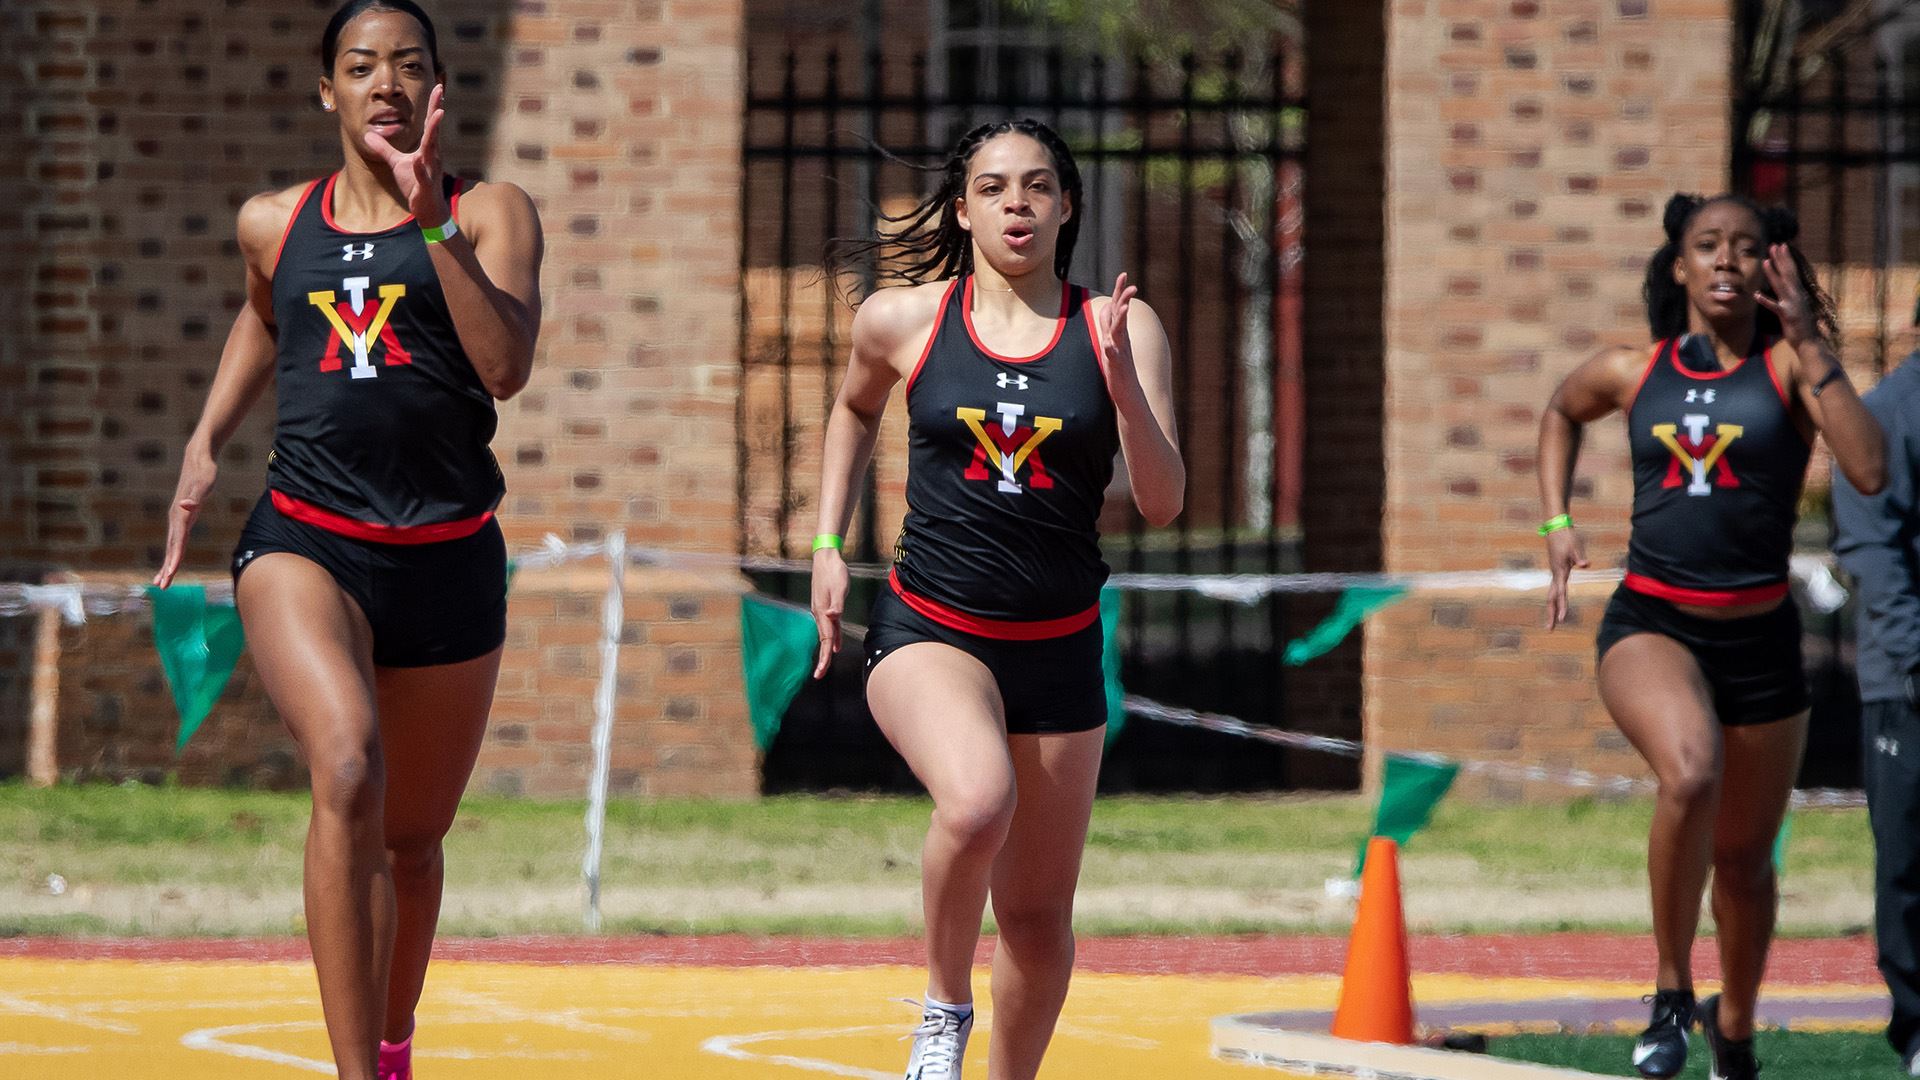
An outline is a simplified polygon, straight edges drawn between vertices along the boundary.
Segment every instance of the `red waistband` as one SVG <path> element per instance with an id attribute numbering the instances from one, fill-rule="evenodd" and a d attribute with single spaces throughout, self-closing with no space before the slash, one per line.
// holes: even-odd
<path id="1" fill-rule="evenodd" d="M 983 637 L 1004 640 L 1032 641 L 1062 637 L 1083 629 L 1099 618 L 1100 612 L 1098 602 L 1080 613 L 1048 620 L 1024 621 L 992 619 L 963 612 L 934 600 L 914 594 L 902 585 L 896 570 L 890 571 L 889 581 L 895 593 L 915 612 L 946 627 Z"/>
<path id="2" fill-rule="evenodd" d="M 495 517 L 491 510 L 473 517 L 454 521 L 412 526 L 397 526 L 356 520 L 271 489 L 269 493 L 275 508 L 285 516 L 327 531 L 354 539 L 390 544 L 417 545 L 461 539 L 475 534 Z"/>
<path id="3" fill-rule="evenodd" d="M 1637 592 L 1673 602 L 1704 606 L 1727 607 L 1759 603 L 1776 600 L 1788 594 L 1789 587 L 1786 581 L 1752 588 L 1732 590 L 1705 590 L 1669 585 L 1636 573 L 1628 572 L 1624 578 L 1624 586 Z"/>

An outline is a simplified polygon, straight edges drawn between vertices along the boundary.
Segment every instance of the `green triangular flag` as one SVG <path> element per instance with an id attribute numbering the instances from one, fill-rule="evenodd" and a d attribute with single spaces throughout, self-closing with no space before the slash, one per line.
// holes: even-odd
<path id="1" fill-rule="evenodd" d="M 1326 653 L 1338 645 L 1371 614 L 1401 598 L 1407 590 L 1402 586 L 1358 587 L 1349 589 L 1342 595 L 1333 612 L 1304 636 L 1289 643 L 1284 651 L 1283 663 L 1289 666 L 1299 666 Z"/>
<path id="2" fill-rule="evenodd" d="M 1107 717 L 1105 744 L 1110 747 L 1125 725 L 1127 716 L 1124 701 L 1124 690 L 1121 683 L 1121 657 L 1118 645 L 1118 631 L 1122 617 L 1123 594 L 1117 588 L 1104 588 L 1101 593 L 1100 606 L 1103 640 L 1102 666 L 1104 676 Z"/>
<path id="3" fill-rule="evenodd" d="M 742 657 L 747 700 L 756 746 L 762 751 L 768 750 L 781 725 L 784 713 L 812 671 L 817 657 L 818 642 L 814 620 L 810 612 L 749 594 L 741 600 Z"/>
<path id="4" fill-rule="evenodd" d="M 1409 755 L 1390 753 L 1385 758 L 1381 792 L 1372 829 L 1360 842 L 1354 872 L 1356 877 L 1364 867 L 1367 840 L 1373 836 L 1390 837 L 1402 846 L 1430 821 L 1435 808 L 1450 788 L 1460 768 L 1459 763 L 1429 755 Z"/>
<path id="5" fill-rule="evenodd" d="M 154 642 L 180 718 L 175 753 L 183 751 L 229 680 L 245 644 L 237 609 L 231 604 L 208 605 L 203 585 L 176 585 L 168 589 L 149 587 L 146 592 L 152 610 Z"/>

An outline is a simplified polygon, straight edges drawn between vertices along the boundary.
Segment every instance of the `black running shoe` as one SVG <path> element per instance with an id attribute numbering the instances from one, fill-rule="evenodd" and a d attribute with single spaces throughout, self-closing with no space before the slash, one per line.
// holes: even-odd
<path id="1" fill-rule="evenodd" d="M 1694 994 L 1689 990 L 1660 990 L 1642 1000 L 1652 1004 L 1651 1021 L 1636 1041 L 1632 1053 L 1632 1063 L 1641 1076 L 1651 1078 L 1666 1078 L 1675 1076 L 1684 1068 L 1689 1050 L 1688 1033 L 1694 1022 L 1695 1005 Z"/>
<path id="2" fill-rule="evenodd" d="M 1701 1001 L 1698 1011 L 1702 1030 L 1710 1053 L 1710 1080 L 1756 1080 L 1760 1072 L 1760 1065 L 1755 1057 L 1752 1039 L 1734 1041 L 1721 1035 L 1717 1021 L 1718 994 Z"/>

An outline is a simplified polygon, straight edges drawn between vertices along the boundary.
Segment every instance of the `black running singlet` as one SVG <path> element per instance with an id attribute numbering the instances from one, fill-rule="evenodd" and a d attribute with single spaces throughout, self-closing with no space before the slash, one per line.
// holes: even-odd
<path id="1" fill-rule="evenodd" d="M 1634 498 L 1625 585 L 1637 591 L 1681 603 L 1724 606 L 1772 600 L 1786 594 L 1794 522 L 1812 447 L 1793 421 L 1786 391 L 1767 356 L 1772 342 L 1757 339 L 1754 353 L 1730 370 L 1697 371 L 1682 364 L 1679 339 L 1658 343 L 1627 414 L 1634 473 Z"/>
<path id="2" fill-rule="evenodd" d="M 907 385 L 910 453 L 907 481 L 908 510 L 895 554 L 892 585 L 909 606 L 944 625 L 989 637 L 1034 640 L 1072 633 L 1098 617 L 1098 595 L 1109 573 L 1100 553 L 1097 523 L 1119 446 L 1116 414 L 1103 375 L 1086 289 L 1063 283 L 1061 308 L 1052 343 L 1034 356 L 1019 358 L 996 355 L 979 342 L 971 324 L 973 277 L 949 285 L 932 335 Z"/>
<path id="3" fill-rule="evenodd" d="M 493 402 L 462 348 L 424 238 L 413 218 L 378 233 L 347 232 L 335 225 L 330 211 L 337 174 L 310 184 L 289 223 L 273 273 L 272 292 L 277 334 L 277 422 L 267 481 L 283 512 L 332 530 L 371 539 L 417 542 L 466 535 L 483 525 L 504 494 L 504 482 L 489 446 L 497 425 Z M 447 194 L 456 211 L 462 182 L 447 176 Z"/>

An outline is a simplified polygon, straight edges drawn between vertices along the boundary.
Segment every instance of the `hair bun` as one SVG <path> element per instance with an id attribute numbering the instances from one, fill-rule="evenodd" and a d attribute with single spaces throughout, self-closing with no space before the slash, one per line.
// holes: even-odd
<path id="1" fill-rule="evenodd" d="M 1669 200 L 1664 210 L 1663 221 L 1664 230 L 1670 242 L 1677 243 L 1681 240 L 1688 222 L 1697 210 L 1704 205 L 1706 200 L 1697 194 L 1689 193 L 1675 193 Z"/>
<path id="2" fill-rule="evenodd" d="M 1797 238 L 1800 231 L 1799 219 L 1793 211 L 1785 207 L 1772 206 L 1762 209 L 1762 222 L 1770 243 L 1779 243 L 1792 244 Z"/>

